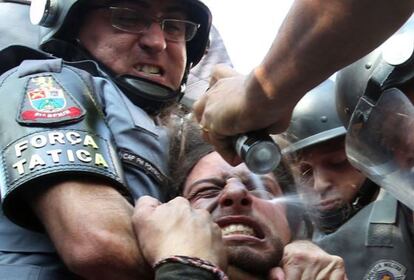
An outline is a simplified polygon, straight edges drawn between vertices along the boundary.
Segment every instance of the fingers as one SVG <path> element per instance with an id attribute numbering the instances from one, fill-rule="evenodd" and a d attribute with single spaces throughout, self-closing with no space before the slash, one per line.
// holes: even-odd
<path id="1" fill-rule="evenodd" d="M 240 73 L 239 73 L 232 68 L 227 65 L 223 64 L 218 64 L 213 68 L 212 72 L 209 86 L 211 87 L 215 84 L 216 84 L 218 80 L 235 76 L 240 75 Z"/>
<path id="2" fill-rule="evenodd" d="M 155 210 L 157 206 L 161 205 L 161 202 L 155 198 L 148 196 L 141 196 L 137 201 L 135 207 L 136 211 L 134 212 L 137 214 L 142 214 L 143 216 L 147 215 Z"/>
<path id="3" fill-rule="evenodd" d="M 330 273 L 330 277 L 328 278 L 319 278 L 317 279 L 321 279 L 338 280 L 348 280 L 344 269 L 335 269 L 334 271 Z"/>
<path id="4" fill-rule="evenodd" d="M 325 279 L 334 280 L 346 280 L 347 278 L 346 279 L 345 267 L 343 259 L 337 256 L 332 256 L 330 261 L 329 264 L 324 267 L 318 274 L 316 279 L 321 279 L 321 280 Z"/>
<path id="5" fill-rule="evenodd" d="M 285 246 L 285 249 L 282 261 L 283 268 L 286 280 L 292 280 L 296 279 L 307 280 L 346 280 L 345 267 L 343 259 L 337 256 L 328 254 L 324 251 L 314 244 L 308 241 L 300 240 L 302 241 L 295 241 Z"/>
<path id="6" fill-rule="evenodd" d="M 234 166 L 240 164 L 242 161 L 235 151 L 233 143 L 234 137 L 240 132 L 235 129 L 233 120 L 234 116 L 240 116 L 241 107 L 232 101 L 239 97 L 238 92 L 243 89 L 242 85 L 245 77 L 241 75 L 233 69 L 225 65 L 218 65 L 213 69 L 212 76 L 211 87 L 204 96 L 194 103 L 193 108 L 194 115 L 199 123 L 204 140 L 215 146 L 216 150 L 229 164 Z"/>
<path id="7" fill-rule="evenodd" d="M 181 196 L 177 196 L 166 203 L 164 204 L 176 205 L 174 204 L 180 205 L 184 205 L 189 206 L 189 201 L 185 198 Z"/>
<path id="8" fill-rule="evenodd" d="M 344 264 L 342 259 L 338 257 L 338 261 L 334 260 L 334 259 L 328 262 L 313 261 L 304 259 L 299 262 L 298 263 L 299 259 L 287 265 L 285 264 L 283 268 L 285 275 L 284 279 L 289 280 L 295 280 L 299 279 L 304 280 L 347 280 Z"/>
<path id="9" fill-rule="evenodd" d="M 136 232 L 137 238 L 143 255 L 148 263 L 155 263 L 164 258 L 173 255 L 181 255 L 198 257 L 211 262 L 223 268 L 227 267 L 227 261 L 222 241 L 221 230 L 218 225 L 212 222 L 212 218 L 209 212 L 204 209 L 193 209 L 188 200 L 182 197 L 177 197 L 170 201 L 161 205 L 156 201 L 145 198 L 140 200 L 137 204 L 138 210 L 144 210 L 148 213 L 142 213 L 140 218 L 135 218 Z"/>
<path id="10" fill-rule="evenodd" d="M 209 87 L 212 88 L 219 80 L 236 76 L 241 76 L 241 74 L 236 71 L 232 68 L 227 65 L 223 64 L 219 64 L 215 66 L 214 67 L 212 71 Z M 208 89 L 206 93 L 206 94 L 202 96 L 194 103 L 193 107 L 194 115 L 195 115 L 197 120 L 201 125 L 205 125 L 206 121 L 207 120 L 203 120 L 204 115 L 203 117 L 205 107 L 207 102 L 210 91 Z"/>
<path id="11" fill-rule="evenodd" d="M 155 211 L 158 206 L 161 205 L 160 201 L 152 197 L 148 196 L 141 196 L 136 202 L 136 203 L 132 217 L 133 227 L 134 232 L 138 237 L 139 230 L 146 221 Z M 139 238 L 138 241 L 139 243 Z"/>
<path id="12" fill-rule="evenodd" d="M 202 126 L 205 122 L 202 121 L 202 119 L 204 112 L 205 106 L 208 99 L 208 96 L 206 95 L 202 95 L 193 105 L 193 113 L 196 118 L 196 119 Z"/>

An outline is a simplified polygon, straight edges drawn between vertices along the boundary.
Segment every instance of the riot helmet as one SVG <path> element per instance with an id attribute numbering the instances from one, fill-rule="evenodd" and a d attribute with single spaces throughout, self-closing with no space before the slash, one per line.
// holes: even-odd
<path id="1" fill-rule="evenodd" d="M 174 0 L 183 4 L 188 13 L 188 20 L 192 21 L 198 24 L 198 30 L 194 37 L 186 43 L 187 57 L 187 63 L 184 76 L 182 80 L 180 89 L 176 90 L 170 89 L 144 79 L 125 75 L 113 77 L 115 82 L 121 87 L 132 102 L 149 111 L 157 111 L 165 106 L 181 99 L 184 93 L 185 85 L 190 69 L 199 62 L 207 50 L 212 19 L 211 13 L 208 7 L 198 0 Z M 50 44 L 56 39 L 76 44 L 76 37 L 80 27 L 82 18 L 88 10 L 88 0 L 32 0 L 31 7 L 30 16 L 32 23 L 42 26 L 40 48 L 44 50 L 48 51 Z M 115 1 L 111 0 L 101 0 L 103 5 L 108 5 L 108 7 Z"/>
<path id="2" fill-rule="evenodd" d="M 338 113 L 347 129 L 346 142 L 346 153 L 351 164 L 361 171 L 369 178 L 392 194 L 403 203 L 414 210 L 414 108 L 413 104 L 414 96 L 413 92 L 414 80 L 414 34 L 413 17 L 406 24 L 378 48 L 363 58 L 341 70 L 337 77 L 336 92 Z"/>
<path id="3" fill-rule="evenodd" d="M 346 131 L 337 113 L 336 109 L 335 94 L 335 84 L 332 80 L 328 79 L 307 93 L 297 104 L 294 108 L 290 124 L 286 132 L 282 134 L 282 138 L 287 141 L 288 145 L 281 151 L 287 158 L 294 159 L 294 162 L 299 162 L 303 159 L 298 155 L 314 146 L 324 143 L 330 140 L 338 139 L 333 145 L 339 145 L 341 139 L 345 137 Z M 321 231 L 325 233 L 329 233 L 334 231 L 371 200 L 373 194 L 377 187 L 367 180 L 358 188 L 351 201 L 350 201 L 329 209 L 320 209 L 314 206 L 312 201 L 308 201 L 308 211 L 316 227 Z M 306 193 L 306 188 L 301 190 Z M 310 199 L 310 196 L 304 199 Z M 303 176 L 298 174 L 297 176 Z M 296 183 L 301 184 L 301 182 Z"/>
<path id="4" fill-rule="evenodd" d="M 345 135 L 346 131 L 339 118 L 335 109 L 334 88 L 334 82 L 328 79 L 310 91 L 298 102 L 293 111 L 291 121 L 289 127 L 283 136 L 289 142 L 289 146 L 283 149 L 282 153 L 287 154 L 296 152 L 302 149 L 328 140 L 343 135 Z"/>

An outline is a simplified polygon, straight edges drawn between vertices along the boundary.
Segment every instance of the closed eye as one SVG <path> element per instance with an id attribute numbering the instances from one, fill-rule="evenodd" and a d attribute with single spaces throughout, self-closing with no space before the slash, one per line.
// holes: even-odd
<path id="1" fill-rule="evenodd" d="M 188 197 L 188 198 L 190 201 L 194 201 L 200 199 L 213 198 L 219 196 L 219 195 L 222 190 L 222 188 L 217 186 L 201 186 L 203 187 L 198 187 L 191 192 Z"/>

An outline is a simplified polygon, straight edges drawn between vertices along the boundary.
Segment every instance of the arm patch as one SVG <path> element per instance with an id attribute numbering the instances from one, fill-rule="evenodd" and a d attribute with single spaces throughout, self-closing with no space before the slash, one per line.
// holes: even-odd
<path id="1" fill-rule="evenodd" d="M 42 75 L 29 78 L 25 89 L 25 93 L 17 116 L 19 123 L 29 125 L 38 125 L 59 124 L 75 122 L 83 118 L 85 114 L 85 110 L 70 93 L 61 85 L 60 85 L 52 75 Z"/>
<path id="2" fill-rule="evenodd" d="M 123 194 L 128 195 L 128 189 L 125 187 L 122 170 L 111 133 L 95 97 L 97 93 L 93 91 L 94 78 L 83 71 L 75 68 L 63 65 L 58 72 L 51 72 L 27 71 L 27 76 L 21 76 L 17 70 L 6 73 L 0 78 L 0 123 L 1 132 L 0 137 L 1 156 L 0 167 L 0 185 L 3 211 L 12 221 L 20 225 L 31 228 L 39 228 L 37 220 L 26 200 L 27 193 L 31 193 L 36 188 L 47 187 L 51 180 L 83 176 L 88 177 L 93 176 L 103 178 Z M 52 60 L 43 60 L 44 64 L 57 62 Z M 75 107 L 80 110 L 70 110 Z M 70 114 L 75 111 L 75 115 Z"/>

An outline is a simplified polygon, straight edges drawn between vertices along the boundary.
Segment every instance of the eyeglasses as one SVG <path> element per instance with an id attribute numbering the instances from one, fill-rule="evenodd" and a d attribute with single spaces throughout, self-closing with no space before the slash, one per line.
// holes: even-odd
<path id="1" fill-rule="evenodd" d="M 111 15 L 111 22 L 113 27 L 119 30 L 132 33 L 139 34 L 148 30 L 154 22 L 158 23 L 163 31 L 166 41 L 184 42 L 184 41 L 188 42 L 194 38 L 200 26 L 201 25 L 187 20 L 175 19 L 170 19 L 156 18 L 145 15 L 144 11 L 141 11 L 133 9 L 120 7 L 95 6 L 91 8 L 109 8 Z"/>

